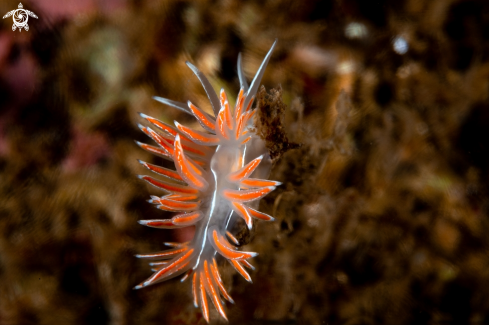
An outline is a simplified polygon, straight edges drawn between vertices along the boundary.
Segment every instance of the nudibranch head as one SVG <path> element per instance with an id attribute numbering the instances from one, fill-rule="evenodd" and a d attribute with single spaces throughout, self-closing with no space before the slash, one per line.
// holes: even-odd
<path id="1" fill-rule="evenodd" d="M 257 178 L 268 174 L 270 159 L 261 139 L 252 132 L 253 102 L 259 85 L 276 43 L 275 41 L 263 61 L 252 83 L 248 86 L 242 70 L 240 54 L 238 58 L 238 72 L 241 88 L 233 110 L 224 89 L 217 95 L 205 75 L 189 62 L 186 63 L 199 79 L 207 94 L 214 112 L 213 117 L 190 102 L 186 104 L 159 97 L 153 97 L 159 102 L 174 107 L 194 116 L 205 131 L 194 130 L 175 121 L 175 127 L 141 113 L 140 115 L 156 128 L 139 125 L 140 129 L 156 142 L 157 146 L 136 142 L 145 150 L 174 162 L 175 170 L 169 169 L 140 161 L 143 166 L 163 178 L 159 179 L 143 175 L 138 177 L 169 194 L 160 197 L 152 195 L 149 201 L 159 209 L 177 213 L 171 219 L 141 220 L 140 224 L 156 228 L 171 229 L 192 226 L 196 228 L 194 238 L 188 243 L 165 243 L 172 248 L 165 251 L 136 256 L 150 260 L 154 274 L 134 288 L 142 288 L 181 275 L 183 281 L 191 277 L 194 305 L 201 308 L 204 318 L 209 321 L 208 298 L 219 312 L 227 320 L 221 297 L 234 304 L 223 284 L 216 259 L 219 255 L 228 261 L 249 283 L 252 279 L 245 268 L 254 269 L 248 260 L 258 253 L 237 250 L 238 241 L 229 230 L 236 216 L 243 219 L 249 230 L 253 225 L 253 219 L 273 221 L 272 217 L 255 209 L 258 201 L 276 188 L 280 182 Z"/>

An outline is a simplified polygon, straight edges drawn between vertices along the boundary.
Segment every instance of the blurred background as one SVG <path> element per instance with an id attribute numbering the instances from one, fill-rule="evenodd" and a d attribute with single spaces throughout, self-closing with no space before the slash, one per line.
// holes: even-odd
<path id="1" fill-rule="evenodd" d="M 261 202 L 259 209 L 276 217 L 274 223 L 256 222 L 254 232 L 240 234 L 242 245 L 261 254 L 254 259 L 253 285 L 248 283 L 228 265 L 222 266 L 223 280 L 237 304 L 226 307 L 230 324 L 390 324 L 489 323 L 489 154 L 489 2 L 485 0 L 391 0 L 260 1 L 88 0 L 68 1 L 42 0 L 21 2 L 39 18 L 28 18 L 29 31 L 12 31 L 12 16 L 0 22 L 0 324 L 206 324 L 199 309 L 192 307 L 190 284 L 172 280 L 137 291 L 131 289 L 152 273 L 146 263 L 135 258 L 134 254 L 162 250 L 164 241 L 184 241 L 191 232 L 150 229 L 137 224 L 138 219 L 164 218 L 165 214 L 144 201 L 156 192 L 135 177 L 146 172 L 136 159 L 160 164 L 162 160 L 139 149 L 133 140 L 151 143 L 137 127 L 139 111 L 171 123 L 174 119 L 192 127 L 197 124 L 191 117 L 150 99 L 156 95 L 184 102 L 189 99 L 207 110 L 210 106 L 201 85 L 184 62 L 190 60 L 209 77 L 216 90 L 224 87 L 234 100 L 239 88 L 236 67 L 237 55 L 242 52 L 245 75 L 251 80 L 274 40 L 279 39 L 262 82 L 280 110 L 275 117 L 282 133 L 271 146 L 278 147 L 271 178 L 285 183 Z M 1 16 L 18 7 L 18 1 L 4 0 L 0 3 Z M 211 324 L 225 324 L 212 307 Z"/>

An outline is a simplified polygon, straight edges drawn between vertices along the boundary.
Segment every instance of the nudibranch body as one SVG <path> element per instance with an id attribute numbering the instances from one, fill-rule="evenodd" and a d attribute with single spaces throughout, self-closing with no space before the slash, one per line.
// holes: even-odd
<path id="1" fill-rule="evenodd" d="M 261 80 L 275 45 L 275 41 L 262 63 L 249 88 L 243 73 L 240 54 L 238 58 L 238 74 L 241 87 L 234 110 L 232 110 L 224 89 L 217 95 L 206 77 L 192 63 L 186 63 L 199 79 L 207 94 L 213 109 L 215 117 L 203 111 L 189 101 L 187 105 L 164 98 L 154 97 L 158 101 L 186 112 L 194 116 L 206 132 L 191 129 L 176 122 L 174 127 L 144 114 L 140 115 L 157 128 L 160 132 L 140 124 L 140 129 L 156 142 L 158 147 L 137 142 L 143 149 L 173 161 L 177 170 L 172 170 L 140 161 L 142 165 L 151 171 L 164 177 L 164 180 L 146 176 L 138 176 L 152 185 L 169 192 L 164 197 L 152 196 L 150 202 L 162 210 L 178 212 L 172 219 L 142 220 L 138 223 L 151 227 L 171 229 L 194 225 L 196 230 L 193 239 L 186 243 L 165 243 L 172 249 L 136 257 L 152 260 L 154 274 L 135 288 L 139 289 L 183 274 L 182 281 L 191 277 L 194 306 L 201 307 L 204 318 L 209 321 L 208 299 L 226 320 L 222 297 L 234 304 L 223 284 L 216 260 L 217 254 L 227 259 L 246 280 L 251 282 L 251 278 L 245 268 L 254 269 L 248 260 L 258 254 L 253 252 L 238 251 L 238 241 L 229 230 L 236 215 L 241 218 L 251 230 L 253 218 L 272 221 L 272 217 L 255 209 L 257 201 L 275 189 L 279 182 L 256 178 L 267 176 L 270 165 L 270 159 L 262 140 L 252 132 L 253 102 Z"/>

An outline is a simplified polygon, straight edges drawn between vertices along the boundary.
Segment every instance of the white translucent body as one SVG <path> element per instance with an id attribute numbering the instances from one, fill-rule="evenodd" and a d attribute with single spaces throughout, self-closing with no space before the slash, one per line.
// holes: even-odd
<path id="1" fill-rule="evenodd" d="M 223 287 L 219 276 L 210 274 L 217 268 L 215 261 L 218 252 L 229 261 L 251 283 L 251 279 L 242 266 L 252 267 L 247 260 L 258 254 L 239 251 L 226 237 L 236 244 L 236 240 L 228 230 L 232 228 L 236 217 L 245 218 L 248 229 L 252 227 L 251 217 L 272 221 L 272 217 L 255 210 L 261 197 L 272 191 L 280 182 L 266 181 L 271 167 L 271 161 L 264 143 L 252 130 L 251 107 L 266 66 L 276 43 L 275 42 L 266 56 L 249 88 L 244 77 L 241 65 L 241 56 L 238 57 L 238 73 L 242 89 L 234 113 L 229 107 L 226 94 L 222 90 L 219 98 L 207 78 L 192 64 L 186 63 L 200 80 L 208 96 L 214 111 L 215 118 L 201 111 L 190 102 L 188 105 L 163 98 L 154 97 L 160 102 L 195 116 L 207 132 L 191 130 L 175 122 L 176 129 L 141 113 L 141 116 L 165 131 L 165 135 L 157 133 L 148 127 L 140 126 L 143 131 L 159 144 L 160 148 L 138 143 L 143 148 L 175 162 L 177 174 L 173 171 L 142 162 L 145 167 L 161 175 L 171 178 L 173 182 L 158 181 L 148 176 L 139 176 L 155 186 L 166 189 L 171 193 L 160 198 L 153 196 L 149 203 L 163 204 L 158 207 L 164 210 L 186 212 L 171 219 L 159 220 L 141 220 L 140 224 L 160 228 L 171 228 L 195 225 L 195 232 L 193 239 L 188 243 L 177 244 L 169 243 L 174 248 L 166 251 L 138 256 L 138 257 L 161 261 L 149 264 L 156 267 L 153 275 L 136 287 L 137 289 L 163 281 L 185 273 L 184 280 L 193 272 L 194 302 L 198 306 L 198 297 L 205 317 L 208 321 L 207 294 L 222 316 L 226 317 L 219 298 L 221 293 L 228 301 L 233 302 Z M 191 151 L 195 149 L 205 153 L 196 158 Z M 178 185 L 182 180 L 188 185 Z"/>

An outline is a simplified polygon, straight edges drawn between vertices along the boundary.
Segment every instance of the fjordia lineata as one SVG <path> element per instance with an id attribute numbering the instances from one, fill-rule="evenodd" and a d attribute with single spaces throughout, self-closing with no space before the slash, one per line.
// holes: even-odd
<path id="1" fill-rule="evenodd" d="M 139 124 L 140 129 L 155 142 L 157 146 L 136 142 L 141 148 L 174 162 L 176 169 L 172 170 L 140 161 L 143 166 L 162 177 L 157 178 L 143 175 L 138 177 L 168 193 L 162 197 L 152 196 L 149 201 L 159 209 L 177 213 L 171 219 L 149 220 L 139 220 L 140 224 L 156 228 L 171 229 L 195 225 L 196 231 L 192 240 L 185 243 L 165 243 L 172 248 L 160 252 L 136 256 L 149 260 L 154 274 L 134 288 L 139 289 L 183 274 L 182 280 L 191 279 L 194 306 L 201 308 L 204 318 L 209 322 L 209 299 L 223 318 L 227 319 L 222 298 L 230 302 L 235 303 L 226 290 L 220 275 L 216 258 L 222 255 L 249 283 L 252 279 L 245 268 L 254 269 L 248 261 L 258 253 L 237 250 L 238 241 L 229 230 L 236 217 L 243 219 L 248 228 L 252 228 L 254 218 L 273 222 L 272 217 L 256 209 L 258 201 L 277 187 L 280 182 L 263 179 L 267 177 L 271 166 L 270 158 L 262 140 L 252 132 L 253 102 L 261 80 L 277 41 L 275 41 L 266 56 L 249 87 L 242 71 L 241 55 L 238 56 L 238 72 L 241 88 L 233 111 L 223 88 L 218 97 L 205 75 L 189 62 L 186 63 L 199 79 L 209 98 L 214 114 L 208 114 L 189 101 L 187 104 L 159 97 L 153 97 L 157 101 L 181 110 L 194 116 L 205 131 L 197 131 L 175 122 L 175 127 L 141 113 L 153 128 Z"/>

